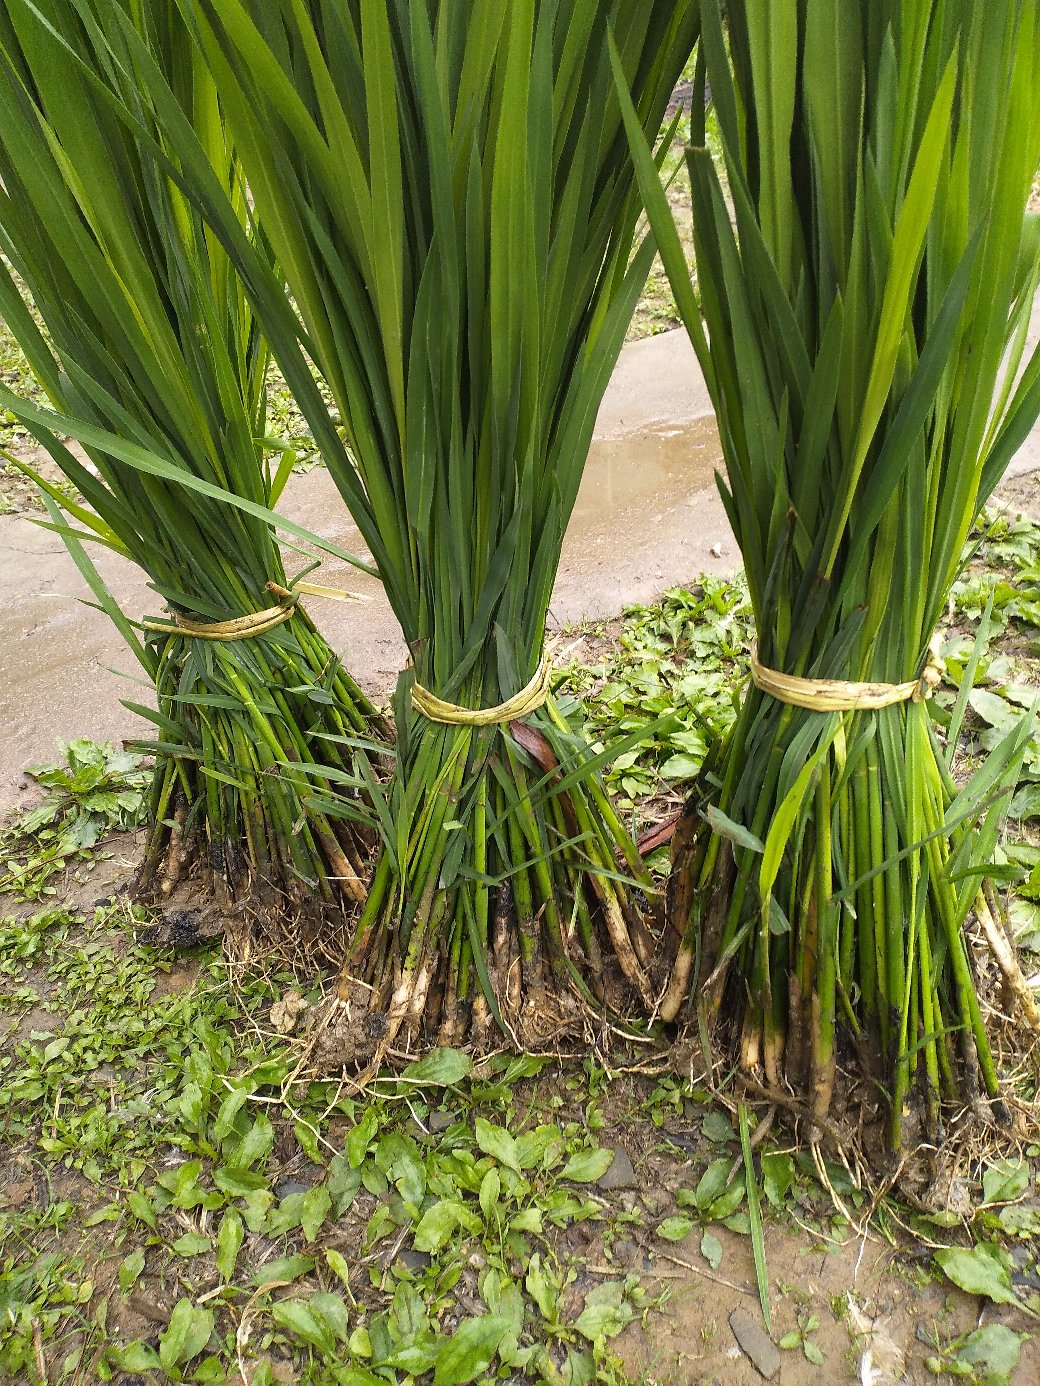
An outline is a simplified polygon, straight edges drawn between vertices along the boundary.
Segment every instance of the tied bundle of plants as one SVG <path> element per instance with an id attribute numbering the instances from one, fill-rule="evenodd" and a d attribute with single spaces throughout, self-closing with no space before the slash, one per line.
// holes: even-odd
<path id="1" fill-rule="evenodd" d="M 544 628 L 565 527 L 574 503 L 601 398 L 652 259 L 650 243 L 633 250 L 640 207 L 608 58 L 607 31 L 613 30 L 641 128 L 655 135 L 693 41 L 694 9 L 686 0 L 515 0 L 279 3 L 200 2 L 192 6 L 252 190 L 302 319 L 302 338 L 329 386 L 351 443 L 344 452 L 309 381 L 282 363 L 349 509 L 369 546 L 412 657 L 396 693 L 397 771 L 382 813 L 382 853 L 339 989 L 346 1050 L 358 1011 L 384 1017 L 381 1044 L 425 1033 L 452 1042 L 499 1024 L 537 1044 L 587 1007 L 618 1013 L 653 1002 L 651 940 L 632 886 L 651 888 L 637 850 L 603 794 L 597 759 L 554 704 Z M 242 258 L 278 357 L 282 302 Z"/>
<path id="2" fill-rule="evenodd" d="M 943 1131 L 944 1112 L 967 1104 L 985 1113 L 999 1079 L 980 1004 L 970 934 L 975 911 L 1028 1017 L 1037 1013 L 998 923 L 979 901 L 1029 722 L 960 787 L 952 774 L 970 678 L 949 716 L 930 697 L 941 678 L 936 640 L 972 525 L 1040 409 L 1040 359 L 1025 348 L 1038 274 L 1037 218 L 1023 215 L 1040 154 L 1040 14 L 1035 4 L 905 3 L 889 0 L 732 3 L 704 0 L 690 164 L 699 295 L 695 295 L 659 183 L 631 111 L 627 117 L 655 230 L 717 411 L 727 474 L 719 487 L 746 566 L 757 631 L 750 684 L 736 726 L 691 800 L 675 837 L 670 901 L 685 937 L 661 1012 L 674 1020 L 692 995 L 708 1033 L 718 1021 L 744 1074 L 822 1124 L 834 1117 L 838 1066 L 859 1066 L 869 1109 L 885 1093 L 878 1130 L 892 1147 Z M 706 147 L 701 95 L 708 81 L 718 119 L 726 183 Z"/>
<path id="3" fill-rule="evenodd" d="M 351 785 L 361 780 L 351 743 L 368 742 L 378 729 L 372 708 L 300 606 L 301 585 L 288 581 L 268 513 L 287 479 L 291 458 L 271 467 L 264 445 L 268 352 L 242 289 L 219 243 L 151 154 L 161 138 L 153 97 L 175 104 L 246 238 L 246 197 L 209 74 L 174 6 L 136 10 L 140 44 L 154 59 L 152 94 L 137 82 L 126 50 L 131 10 L 82 0 L 12 1 L 0 19 L 0 310 L 53 404 L 52 414 L 3 394 L 82 499 L 40 478 L 52 519 L 103 608 L 110 614 L 154 684 L 158 710 L 127 704 L 157 725 L 148 846 L 137 884 L 141 895 L 168 899 L 195 864 L 218 904 L 263 904 L 267 920 L 363 899 L 369 847 L 362 822 L 331 821 L 315 799 L 309 768 L 317 758 Z M 118 608 L 83 545 L 96 541 L 140 566 L 168 609 L 138 624 Z M 60 440 L 69 433 L 86 446 L 86 461 Z M 25 290 L 43 323 L 42 331 L 22 296 Z"/>

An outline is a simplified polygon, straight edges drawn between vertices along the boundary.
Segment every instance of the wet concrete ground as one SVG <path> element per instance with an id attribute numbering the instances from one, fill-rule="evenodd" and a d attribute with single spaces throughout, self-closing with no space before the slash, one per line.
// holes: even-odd
<path id="1" fill-rule="evenodd" d="M 550 619 L 555 625 L 614 616 L 625 602 L 644 600 L 703 571 L 732 571 L 740 564 L 712 478 L 721 457 L 710 405 L 685 333 L 673 332 L 626 347 L 603 404 L 594 444 L 566 541 Z M 107 617 L 82 603 L 90 594 L 61 540 L 22 515 L 0 516 L 0 811 L 17 803 L 25 790 L 24 767 L 52 758 L 55 739 L 77 736 L 114 740 L 150 734 L 150 725 L 121 706 L 122 700 L 149 702 L 147 682 Z M 391 688 L 404 661 L 403 644 L 379 584 L 332 559 L 321 568 L 321 581 L 366 594 L 364 605 L 314 601 L 310 610 L 365 688 L 381 696 Z M 363 544 L 324 468 L 291 479 L 283 507 L 287 514 L 322 537 L 364 557 Z M 161 609 L 138 569 L 99 548 L 93 556 L 124 610 L 133 617 Z"/>

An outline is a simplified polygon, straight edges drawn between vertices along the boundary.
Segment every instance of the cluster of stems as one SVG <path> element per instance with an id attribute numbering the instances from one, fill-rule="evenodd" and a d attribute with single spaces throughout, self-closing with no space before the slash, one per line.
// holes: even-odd
<path id="1" fill-rule="evenodd" d="M 478 1043 L 494 1024 L 527 1046 L 542 1047 L 584 1015 L 608 1013 L 616 1017 L 653 1005 L 653 946 L 630 885 L 652 895 L 653 887 L 635 844 L 611 807 L 589 752 L 571 732 L 550 697 L 538 713 L 503 726 L 473 727 L 442 724 L 411 713 L 399 742 L 399 768 L 391 798 L 393 819 L 404 830 L 386 840 L 341 978 L 340 998 L 345 1001 L 358 981 L 374 991 L 373 1008 L 387 1014 L 386 1044 L 397 1036 L 449 1044 L 471 1039 Z"/>
<path id="2" fill-rule="evenodd" d="M 855 1057 L 861 1074 L 890 1096 L 889 1143 L 899 1149 L 908 1116 L 916 1132 L 941 1139 L 943 1103 L 998 1096 L 998 1078 L 980 1009 L 965 923 L 964 861 L 971 861 L 979 825 L 950 812 L 958 793 L 926 701 L 909 701 L 879 710 L 842 713 L 806 712 L 752 688 L 725 748 L 726 770 L 716 805 L 728 821 L 748 824 L 749 839 L 702 831 L 683 849 L 672 891 L 686 912 L 686 934 L 661 1010 L 671 1020 L 691 993 L 712 1027 L 724 1015 L 743 1068 L 799 1095 L 813 1120 L 823 1125 L 831 1114 L 839 1062 Z M 803 757 L 808 746 L 812 774 L 778 868 L 769 835 L 792 799 L 783 773 L 789 751 Z"/>
<path id="3" fill-rule="evenodd" d="M 324 907 L 363 902 L 374 833 L 360 796 L 366 782 L 357 762 L 388 729 L 373 705 L 343 667 L 304 610 L 297 605 L 291 618 L 267 632 L 238 641 L 218 642 L 176 634 L 154 637 L 159 722 L 165 737 L 150 746 L 158 758 L 150 798 L 150 835 L 136 888 L 142 898 L 168 898 L 194 868 L 225 910 L 245 901 L 276 911 L 290 922 Z M 329 814 L 323 789 L 333 779 L 338 789 L 334 815 Z"/>

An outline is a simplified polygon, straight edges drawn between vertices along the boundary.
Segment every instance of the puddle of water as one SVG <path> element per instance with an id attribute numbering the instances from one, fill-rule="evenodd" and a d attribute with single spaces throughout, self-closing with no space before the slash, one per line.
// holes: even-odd
<path id="1" fill-rule="evenodd" d="M 578 543 L 589 535 L 613 532 L 620 521 L 650 520 L 693 496 L 715 491 L 714 472 L 721 464 L 721 451 L 714 418 L 702 418 L 682 428 L 668 427 L 620 438 L 593 442 L 567 535 L 568 543 Z"/>
<path id="2" fill-rule="evenodd" d="M 730 574 L 741 562 L 714 481 L 714 470 L 721 465 L 721 452 L 714 419 L 701 417 L 678 428 L 670 426 L 594 444 L 565 541 L 550 613 L 551 626 L 614 617 L 626 604 L 650 602 L 664 589 L 691 581 L 702 573 Z"/>
<path id="3" fill-rule="evenodd" d="M 82 604 L 85 586 L 59 539 L 18 516 L 0 517 L 0 810 L 19 801 L 24 766 L 53 759 L 54 741 L 81 735 L 111 740 L 150 735 L 150 725 L 121 708 L 120 699 L 148 702 L 147 690 L 119 674 L 142 675 L 108 618 Z M 551 616 L 559 622 L 614 615 L 625 602 L 647 600 L 665 587 L 710 571 L 735 567 L 734 548 L 712 480 L 720 455 L 713 419 L 701 419 L 680 428 L 667 426 L 594 443 L 566 540 Z M 331 559 L 322 566 L 321 581 L 366 595 L 364 604 L 313 601 L 311 609 L 327 638 L 366 689 L 381 696 L 391 689 L 405 658 L 404 644 L 379 582 Z M 363 543 L 324 468 L 291 479 L 285 500 L 286 513 L 317 534 L 363 556 Z M 133 617 L 159 608 L 142 575 L 114 556 L 99 551 L 94 557 L 124 610 Z M 729 553 L 723 558 L 712 553 L 728 541 Z M 292 553 L 286 557 L 290 573 L 297 567 Z"/>

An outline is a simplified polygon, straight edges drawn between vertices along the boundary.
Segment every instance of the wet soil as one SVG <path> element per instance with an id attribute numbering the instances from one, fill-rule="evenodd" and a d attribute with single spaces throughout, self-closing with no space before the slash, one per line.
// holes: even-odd
<path id="1" fill-rule="evenodd" d="M 754 1386 L 764 1378 L 738 1344 L 730 1320 L 736 1310 L 762 1325 L 750 1238 L 714 1222 L 670 1243 L 656 1232 L 663 1219 L 676 1214 L 676 1191 L 694 1187 L 709 1160 L 723 1153 L 739 1161 L 739 1148 L 707 1133 L 704 1107 L 687 1099 L 681 1109 L 651 1118 L 658 1075 L 633 1072 L 616 1077 L 596 1098 L 602 1121 L 597 1140 L 618 1152 L 622 1178 L 609 1171 L 593 1194 L 603 1202 L 602 1222 L 574 1225 L 556 1236 L 554 1256 L 576 1271 L 565 1298 L 568 1318 L 577 1317 L 589 1292 L 609 1278 L 636 1276 L 652 1306 L 612 1344 L 630 1381 L 656 1386 L 694 1382 L 722 1386 Z M 860 1382 L 868 1386 L 923 1386 L 936 1380 L 928 1362 L 981 1324 L 998 1323 L 1028 1334 L 1036 1325 L 1021 1309 L 995 1305 L 952 1288 L 936 1273 L 927 1241 L 890 1217 L 888 1239 L 868 1223 L 865 1203 L 857 1204 L 862 1226 L 853 1232 L 835 1222 L 833 1206 L 819 1187 L 801 1186 L 777 1212 L 766 1205 L 764 1243 L 773 1322 L 772 1342 L 802 1328 L 816 1358 L 810 1362 L 799 1344 L 780 1353 L 776 1384 Z M 151 1338 L 164 1327 L 182 1288 L 153 1274 L 142 1277 L 128 1298 L 114 1293 L 118 1264 L 137 1244 L 150 1245 L 148 1228 L 116 1234 L 105 1220 L 88 1227 L 110 1195 L 74 1173 L 44 1170 L 24 1152 L 0 1140 L 0 1209 L 27 1211 L 67 1199 L 77 1212 L 55 1243 L 82 1255 L 85 1236 L 95 1270 L 91 1305 L 109 1301 L 108 1330 L 114 1339 Z M 59 884 L 59 899 L 73 911 L 83 912 L 127 888 L 141 844 L 140 835 L 120 834 L 108 839 L 92 864 L 78 863 Z M 375 1202 L 363 1192 L 347 1215 L 323 1233 L 322 1242 L 354 1257 Z M 577 1069 L 567 1064 L 531 1091 L 533 1110 L 546 1102 L 555 1120 L 577 1100 L 568 1079 Z M 312 1179 L 313 1171 L 289 1133 L 279 1139 L 269 1172 L 273 1184 Z M 157 965 L 157 987 L 163 992 L 190 989 L 200 971 L 196 955 L 171 955 Z M 56 1027 L 40 968 L 41 1003 L 18 1016 L 17 1035 Z M 1012 1386 L 1030 1386 L 1040 1379 L 1040 1340 L 1025 1341 Z M 718 1240 L 722 1258 L 713 1268 L 700 1248 L 705 1230 Z M 352 1124 L 336 1116 L 323 1134 L 334 1144 L 343 1140 Z M 0 915 L 36 908 L 0 897 Z M 473 1289 L 465 1277 L 455 1291 L 462 1302 Z M 265 1258 L 272 1250 L 261 1241 L 252 1249 Z M 126 943 L 112 934 L 114 958 Z"/>
<path id="2" fill-rule="evenodd" d="M 934 1386 L 937 1377 L 927 1364 L 961 1336 L 986 1323 L 1003 1323 L 1017 1332 L 1029 1332 L 1033 1322 L 1019 1311 L 995 1308 L 929 1278 L 926 1254 L 889 1248 L 875 1235 L 831 1245 L 811 1233 L 792 1233 L 770 1224 L 766 1231 L 766 1258 L 773 1295 L 774 1342 L 815 1316 L 820 1322 L 806 1337 L 822 1354 L 822 1362 L 810 1363 L 799 1345 L 781 1352 L 779 1372 L 771 1379 L 780 1386 L 796 1386 L 800 1383 L 868 1383 L 873 1386 Z M 659 1386 L 682 1386 L 690 1382 L 728 1386 L 757 1386 L 764 1378 L 738 1345 L 729 1318 L 739 1308 L 761 1323 L 749 1240 L 714 1226 L 712 1230 L 724 1247 L 719 1274 L 713 1276 L 699 1251 L 700 1231 L 676 1246 L 671 1258 L 658 1257 L 661 1279 L 647 1271 L 647 1289 L 667 1295 L 667 1301 L 646 1325 L 627 1328 L 619 1342 L 620 1355 L 632 1377 L 646 1371 Z M 1029 1386 L 1040 1379 L 1040 1351 L 1035 1341 L 1025 1342 L 1013 1380 L 1016 1386 Z"/>

